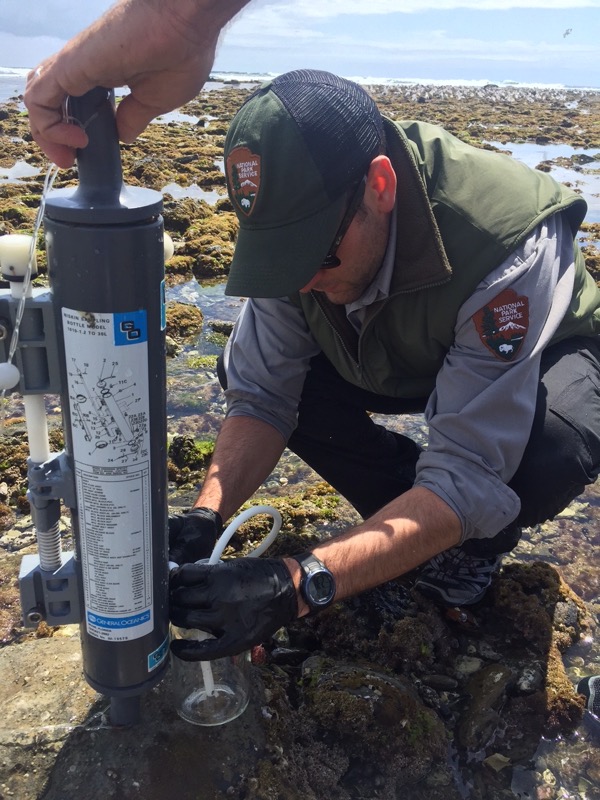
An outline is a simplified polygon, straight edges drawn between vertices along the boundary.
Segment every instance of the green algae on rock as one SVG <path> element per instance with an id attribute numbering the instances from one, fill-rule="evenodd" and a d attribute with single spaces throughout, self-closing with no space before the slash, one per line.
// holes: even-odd
<path id="1" fill-rule="evenodd" d="M 166 308 L 166 325 L 167 333 L 176 341 L 180 341 L 183 339 L 188 339 L 198 334 L 202 330 L 203 314 L 198 306 L 190 304 L 178 302 L 168 302 Z"/>
<path id="2" fill-rule="evenodd" d="M 196 441 L 188 436 L 175 436 L 172 440 L 168 449 L 168 468 L 169 480 L 179 484 L 199 481 L 199 476 L 206 468 L 214 450 L 214 441 Z"/>

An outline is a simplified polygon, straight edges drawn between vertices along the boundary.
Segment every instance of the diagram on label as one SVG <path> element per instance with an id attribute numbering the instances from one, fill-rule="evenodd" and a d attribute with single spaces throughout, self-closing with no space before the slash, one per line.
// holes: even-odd
<path id="1" fill-rule="evenodd" d="M 145 379 L 146 365 L 140 349 L 148 347 L 144 331 L 136 326 L 135 314 L 119 322 L 120 330 L 114 331 L 117 315 L 84 314 L 63 308 L 63 318 L 65 325 L 65 343 L 73 342 L 66 362 L 73 434 L 79 457 L 90 459 L 92 463 L 124 465 L 148 458 L 148 412 L 145 397 L 147 390 Z M 118 341 L 117 332 L 123 341 Z"/>
<path id="2" fill-rule="evenodd" d="M 148 457 L 144 442 L 148 429 L 147 414 L 140 410 L 141 399 L 134 375 L 117 362 L 104 360 L 97 374 L 92 374 L 89 362 L 79 360 L 75 355 L 68 367 L 68 377 L 71 390 L 71 410 L 73 426 L 80 429 L 84 440 L 89 446 L 89 456 L 96 450 L 111 448 L 114 454 L 111 458 L 116 463 L 125 464 L 138 457 Z"/>

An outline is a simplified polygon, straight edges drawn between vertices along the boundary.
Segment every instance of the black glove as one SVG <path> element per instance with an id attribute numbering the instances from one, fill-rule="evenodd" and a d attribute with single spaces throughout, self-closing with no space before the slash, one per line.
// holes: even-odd
<path id="1" fill-rule="evenodd" d="M 215 544 L 223 529 L 223 524 L 220 514 L 208 508 L 199 507 L 182 514 L 169 515 L 168 521 L 169 543 L 169 560 L 177 564 L 192 563 L 201 559 L 210 557 Z"/>
<path id="2" fill-rule="evenodd" d="M 296 619 L 298 611 L 296 592 L 291 576 L 284 562 L 280 559 L 238 558 L 212 565 L 187 564 L 172 572 L 170 578 L 170 619 L 176 626 L 199 629 L 213 634 L 216 638 L 200 641 L 179 639 L 171 642 L 171 649 L 176 656 L 187 661 L 209 660 L 237 654 L 267 639 L 281 627 Z"/>

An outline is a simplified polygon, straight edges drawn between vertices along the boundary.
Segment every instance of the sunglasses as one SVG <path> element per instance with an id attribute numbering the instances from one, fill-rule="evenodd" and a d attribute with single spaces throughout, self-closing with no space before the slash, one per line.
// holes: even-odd
<path id="1" fill-rule="evenodd" d="M 341 222 L 332 244 L 319 269 L 331 269 L 340 266 L 341 260 L 336 256 L 336 252 L 350 225 L 363 199 L 366 185 L 366 176 L 364 176 L 355 189 L 347 209 Z"/>

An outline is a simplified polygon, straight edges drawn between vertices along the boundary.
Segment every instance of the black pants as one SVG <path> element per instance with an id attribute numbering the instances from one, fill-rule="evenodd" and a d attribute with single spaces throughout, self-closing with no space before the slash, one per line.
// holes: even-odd
<path id="1" fill-rule="evenodd" d="M 517 520 L 492 539 L 468 541 L 463 547 L 473 554 L 488 556 L 510 551 L 519 541 L 520 529 L 552 518 L 596 479 L 600 471 L 600 342 L 596 339 L 578 337 L 563 341 L 547 349 L 543 355 L 535 415 L 529 440 L 520 465 L 509 485 L 521 499 L 521 510 Z M 407 401 L 377 395 L 356 387 L 342 379 L 323 354 L 314 357 L 304 386 L 299 409 L 298 426 L 287 443 L 289 447 L 342 495 L 366 518 L 412 486 L 420 449 L 411 439 L 375 423 L 368 412 L 394 415 L 424 411 L 427 398 Z"/>

